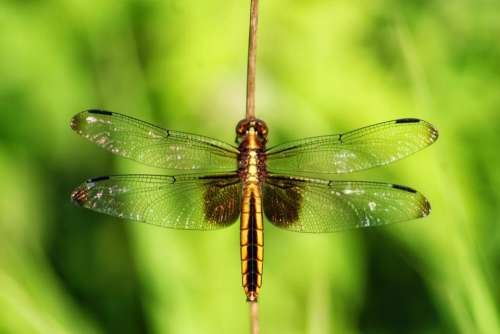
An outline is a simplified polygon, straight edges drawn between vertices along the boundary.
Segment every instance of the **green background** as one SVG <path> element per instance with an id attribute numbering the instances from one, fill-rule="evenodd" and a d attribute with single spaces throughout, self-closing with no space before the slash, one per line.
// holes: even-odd
<path id="1" fill-rule="evenodd" d="M 118 158 L 75 135 L 68 126 L 71 116 L 86 108 L 102 108 L 127 114 L 171 129 L 197 133 L 233 142 L 235 124 L 243 117 L 249 2 L 241 0 L 109 1 L 86 0 L 47 1 L 0 1 L 0 333 L 247 333 L 248 311 L 241 285 L 238 224 L 219 232 L 195 232 L 168 230 L 142 224 L 124 224 L 115 219 L 73 206 L 68 197 L 74 187 L 90 176 L 146 171 L 140 165 Z M 500 4 L 496 1 L 438 1 L 262 0 L 259 33 L 257 95 L 257 115 L 269 124 L 271 145 L 302 137 L 341 132 L 394 118 L 417 117 L 431 121 L 441 132 L 437 143 L 423 152 L 388 167 L 353 175 L 349 179 L 395 182 L 417 188 L 429 198 L 434 210 L 427 219 L 392 226 L 335 234 L 302 234 L 283 231 L 267 224 L 264 281 L 260 303 L 262 333 L 499 333 L 500 198 Z"/>

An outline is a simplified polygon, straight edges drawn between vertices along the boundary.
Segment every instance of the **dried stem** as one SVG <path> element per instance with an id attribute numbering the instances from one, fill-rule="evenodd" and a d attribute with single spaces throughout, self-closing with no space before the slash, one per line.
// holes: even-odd
<path id="1" fill-rule="evenodd" d="M 256 33 L 257 35 L 258 15 L 258 10 L 259 0 L 251 0 L 251 9 L 250 20 L 249 39 L 248 54 L 247 77 L 247 87 L 246 110 L 246 119 L 255 119 L 255 99 L 256 55 L 257 40 Z"/>
<path id="2" fill-rule="evenodd" d="M 250 316 L 251 330 L 251 334 L 258 334 L 259 332 L 259 306 L 256 300 L 252 302 L 249 302 L 250 310 Z"/>

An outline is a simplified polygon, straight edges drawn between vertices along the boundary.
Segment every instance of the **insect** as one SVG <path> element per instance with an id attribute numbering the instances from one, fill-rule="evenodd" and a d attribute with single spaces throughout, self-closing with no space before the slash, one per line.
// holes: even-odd
<path id="1" fill-rule="evenodd" d="M 395 223 L 427 216 L 432 208 L 424 196 L 409 187 L 387 183 L 331 180 L 335 174 L 349 173 L 387 164 L 419 151 L 437 140 L 438 132 L 430 123 L 414 118 L 399 119 L 369 126 L 345 133 L 302 139 L 267 148 L 268 128 L 262 120 L 252 118 L 240 121 L 236 127 L 236 146 L 206 137 L 164 129 L 121 114 L 100 110 L 88 110 L 75 115 L 71 121 L 71 126 L 78 134 L 117 155 L 166 170 L 168 175 L 116 175 L 89 179 L 75 189 L 71 196 L 75 203 L 86 208 L 113 216 L 171 228 L 193 230 L 215 230 L 229 226 L 240 218 L 240 244 L 242 283 L 248 301 L 256 301 L 262 284 L 264 244 L 264 217 L 275 226 L 291 231 L 321 233 Z"/>

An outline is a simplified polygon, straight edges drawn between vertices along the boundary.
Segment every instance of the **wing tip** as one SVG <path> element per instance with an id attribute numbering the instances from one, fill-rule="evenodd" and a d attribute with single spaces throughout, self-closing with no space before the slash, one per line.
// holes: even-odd
<path id="1" fill-rule="evenodd" d="M 422 195 L 418 193 L 421 197 L 420 201 L 418 203 L 418 207 L 415 208 L 416 211 L 414 217 L 411 219 L 417 219 L 424 218 L 430 215 L 432 210 L 430 202 Z"/>
<path id="2" fill-rule="evenodd" d="M 89 199 L 90 190 L 95 187 L 96 182 L 105 181 L 110 179 L 110 176 L 101 176 L 86 180 L 83 184 L 77 187 L 71 194 L 70 198 L 73 203 L 79 206 L 84 206 L 88 203 Z"/>
<path id="3" fill-rule="evenodd" d="M 422 123 L 425 124 L 426 127 L 429 134 L 430 144 L 434 143 L 439 137 L 439 132 L 437 128 L 432 124 L 426 121 L 421 120 Z"/>
<path id="4" fill-rule="evenodd" d="M 421 210 L 419 213 L 418 218 L 424 217 L 428 216 L 431 212 L 432 210 L 430 202 L 420 193 L 414 189 L 407 186 L 395 184 L 392 184 L 392 188 L 396 189 L 410 193 L 421 197 L 420 202 L 420 206 Z"/>
<path id="5" fill-rule="evenodd" d="M 89 193 L 87 188 L 85 187 L 80 186 L 71 193 L 71 201 L 75 204 L 82 207 L 88 202 L 89 198 Z"/>
<path id="6" fill-rule="evenodd" d="M 82 119 L 80 115 L 82 114 L 80 113 L 71 118 L 70 122 L 70 126 L 73 130 L 78 132 L 81 127 L 81 121 Z"/>
<path id="7" fill-rule="evenodd" d="M 437 128 L 432 125 L 433 124 L 428 123 L 430 127 L 431 137 L 431 141 L 434 142 L 439 138 L 439 132 Z"/>
<path id="8" fill-rule="evenodd" d="M 430 203 L 426 198 L 422 196 L 423 198 L 422 202 L 422 206 L 421 217 L 425 217 L 431 214 L 432 208 Z"/>
<path id="9" fill-rule="evenodd" d="M 397 124 L 403 124 L 420 123 L 424 125 L 427 129 L 429 133 L 430 144 L 431 143 L 435 142 L 439 137 L 439 132 L 436 127 L 432 124 L 424 120 L 416 118 L 403 118 L 399 119 L 396 119 L 394 122 Z"/>
<path id="10" fill-rule="evenodd" d="M 113 114 L 112 112 L 104 110 L 96 109 L 87 109 L 77 114 L 72 117 L 70 122 L 70 126 L 73 130 L 78 132 L 81 131 L 85 123 L 92 123 L 97 121 L 96 117 L 89 116 L 93 114 L 95 115 L 99 115 L 112 116 Z"/>

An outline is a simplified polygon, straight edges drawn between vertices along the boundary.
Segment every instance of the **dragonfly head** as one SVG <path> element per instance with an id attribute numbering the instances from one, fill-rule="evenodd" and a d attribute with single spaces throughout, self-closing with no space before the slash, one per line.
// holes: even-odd
<path id="1" fill-rule="evenodd" d="M 254 119 L 248 120 L 249 119 L 244 119 L 237 123 L 236 130 L 236 143 L 240 144 L 250 133 L 255 133 L 258 141 L 263 145 L 267 144 L 268 131 L 267 124 L 263 121 L 258 119 Z"/>

